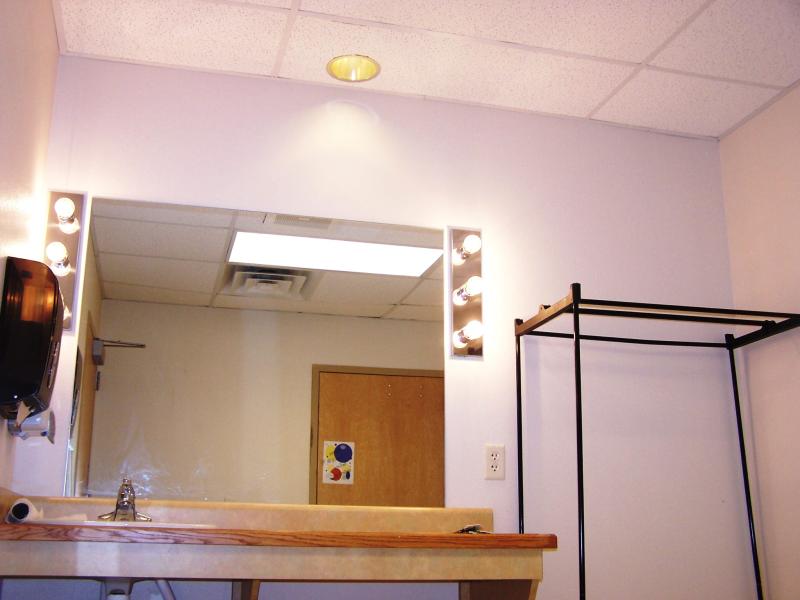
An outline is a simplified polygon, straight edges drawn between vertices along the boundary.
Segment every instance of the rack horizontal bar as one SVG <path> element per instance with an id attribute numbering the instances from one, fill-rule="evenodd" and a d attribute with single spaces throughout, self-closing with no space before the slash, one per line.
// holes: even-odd
<path id="1" fill-rule="evenodd" d="M 544 305 L 540 306 L 539 312 L 533 317 L 523 322 L 515 327 L 515 331 L 517 336 L 525 335 L 543 325 L 562 314 L 571 311 L 573 300 L 571 293 L 552 305 Z"/>
<path id="2" fill-rule="evenodd" d="M 590 308 L 579 308 L 581 314 L 602 316 L 636 318 L 663 320 L 722 324 L 756 326 L 762 326 L 773 321 L 716 316 L 705 316 L 693 314 L 687 314 L 660 312 L 634 311 L 621 309 L 619 310 L 597 309 Z"/>
<path id="3" fill-rule="evenodd" d="M 800 318 L 800 314 L 780 312 L 729 309 L 676 305 L 620 301 L 592 299 L 583 299 L 580 306 L 601 306 L 625 308 L 636 308 L 650 310 L 666 311 L 677 313 L 701 313 L 734 316 L 743 316 L 762 317 L 765 319 L 779 319 Z"/>
<path id="4" fill-rule="evenodd" d="M 727 348 L 726 343 L 716 342 L 684 341 L 674 340 L 659 340 L 636 338 L 606 336 L 588 335 L 580 334 L 579 339 L 584 340 L 647 345 L 675 346 L 684 347 L 698 347 L 721 348 Z M 553 332 L 534 331 L 526 335 L 535 336 L 574 339 L 574 334 Z"/>
<path id="5" fill-rule="evenodd" d="M 594 299 L 584 299 L 577 305 L 581 314 L 623 318 L 635 318 L 702 323 L 710 323 L 758 327 L 761 329 L 734 339 L 736 348 L 787 330 L 800 326 L 800 314 L 782 312 L 745 310 L 621 301 Z M 574 309 L 572 292 L 552 305 L 542 305 L 536 315 L 526 321 L 516 325 L 515 332 L 517 336 L 527 335 L 564 313 L 572 313 Z"/>

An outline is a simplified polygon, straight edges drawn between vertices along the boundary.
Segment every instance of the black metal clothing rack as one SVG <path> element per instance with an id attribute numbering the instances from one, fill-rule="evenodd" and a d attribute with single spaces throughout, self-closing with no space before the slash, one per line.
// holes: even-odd
<path id="1" fill-rule="evenodd" d="M 523 455 L 522 422 L 521 347 L 520 338 L 525 335 L 573 339 L 576 413 L 579 582 L 580 600 L 586 599 L 584 507 L 582 389 L 581 384 L 581 340 L 647 345 L 716 348 L 725 349 L 728 353 L 732 380 L 733 398 L 736 416 L 742 477 L 747 514 L 757 600 L 763 600 L 763 595 L 745 446 L 735 359 L 735 350 L 757 341 L 800 327 L 800 314 L 765 311 L 742 310 L 591 299 L 582 299 L 580 283 L 573 283 L 567 296 L 552 305 L 542 305 L 536 315 L 526 321 L 515 319 L 516 363 L 518 489 L 519 532 L 524 533 Z M 647 319 L 756 327 L 753 331 L 741 335 L 725 334 L 722 342 L 665 340 L 580 334 L 580 324 L 582 315 Z M 541 327 L 563 314 L 572 314 L 572 333 L 540 331 Z"/>

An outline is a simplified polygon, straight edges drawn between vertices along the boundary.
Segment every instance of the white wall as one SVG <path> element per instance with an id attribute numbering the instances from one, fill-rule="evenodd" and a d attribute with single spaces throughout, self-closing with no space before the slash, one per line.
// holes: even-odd
<path id="1" fill-rule="evenodd" d="M 42 260 L 46 220 L 46 201 L 44 174 L 58 53 L 51 3 L 47 0 L 12 0 L 0 2 L 0 110 L 0 257 L 13 256 Z M 22 441 L 10 438 L 4 431 L 0 433 L 0 486 L 11 487 L 15 454 L 23 451 Z M 1 260 L 0 281 L 5 268 L 5 262 Z"/>
<path id="2" fill-rule="evenodd" d="M 800 226 L 800 89 L 797 88 L 758 116 L 721 141 L 722 178 L 729 235 L 733 293 L 737 307 L 800 313 L 800 242 L 797 237 Z M 800 441 L 795 430 L 800 417 L 797 391 L 800 386 L 800 371 L 797 367 L 800 354 L 800 331 L 794 331 L 750 346 L 740 352 L 746 395 L 750 402 L 753 431 L 755 468 L 760 502 L 762 564 L 772 600 L 800 598 L 800 574 L 795 559 L 800 553 L 800 478 L 796 458 L 800 452 Z"/>
<path id="3" fill-rule="evenodd" d="M 442 323 L 405 321 L 249 310 L 238 310 L 105 300 L 102 306 L 101 337 L 145 343 L 146 349 L 107 349 L 105 366 L 101 367 L 101 387 L 97 394 L 89 486 L 91 495 L 116 495 L 121 473 L 129 473 L 144 495 L 153 497 L 306 504 L 309 492 L 309 429 L 311 421 L 312 364 L 442 370 Z"/>
<path id="4" fill-rule="evenodd" d="M 516 487 L 513 475 L 501 482 L 483 480 L 483 444 L 506 443 L 509 475 L 515 473 L 514 317 L 529 317 L 539 304 L 561 298 L 572 280 L 583 282 L 587 296 L 721 306 L 732 304 L 717 143 L 655 134 L 592 123 L 253 78 L 234 77 L 62 57 L 51 141 L 49 185 L 120 197 L 442 227 L 451 223 L 483 229 L 486 343 L 484 361 L 446 361 L 446 501 L 449 506 L 490 506 L 499 531 L 516 529 Z M 618 403 L 608 415 L 596 414 L 590 459 L 591 593 L 600 598 L 751 598 L 743 503 L 736 474 L 735 433 L 722 398 L 729 377 L 719 358 L 702 356 L 696 363 L 674 353 L 655 365 L 636 359 L 602 368 L 620 350 L 598 351 L 596 367 L 588 373 L 601 403 L 611 394 Z M 528 438 L 529 484 L 540 486 L 527 509 L 535 528 L 560 534 L 560 551 L 547 554 L 541 599 L 575 598 L 574 469 L 570 464 L 572 404 L 568 377 L 540 383 L 543 393 L 529 398 L 546 419 Z M 546 487 L 531 479 L 543 467 L 541 457 L 564 455 L 562 468 L 548 470 Z M 528 374 L 560 372 L 549 361 L 527 364 Z M 712 478 L 701 491 L 684 492 L 707 474 Z M 615 494 L 604 476 L 607 468 L 620 481 Z M 624 461 L 608 468 L 603 461 L 621 452 Z M 601 571 L 629 573 L 625 580 L 612 580 Z M 649 412 L 643 398 L 665 400 Z M 356 182 L 341 174 L 351 169 L 359 173 Z M 692 468 L 686 481 L 679 479 L 687 465 Z M 691 533 L 691 543 L 677 533 Z"/>

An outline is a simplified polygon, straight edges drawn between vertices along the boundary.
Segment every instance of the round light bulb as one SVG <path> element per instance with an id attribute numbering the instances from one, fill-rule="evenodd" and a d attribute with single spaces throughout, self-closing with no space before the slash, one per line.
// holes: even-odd
<path id="1" fill-rule="evenodd" d="M 467 338 L 462 337 L 461 331 L 453 333 L 452 340 L 453 346 L 458 349 L 461 349 L 467 346 L 468 342 Z"/>
<path id="2" fill-rule="evenodd" d="M 60 242 L 56 241 L 50 243 L 46 248 L 46 257 L 53 263 L 63 263 L 68 257 L 68 252 L 66 246 Z"/>
<path id="3" fill-rule="evenodd" d="M 481 249 L 482 245 L 482 241 L 479 235 L 473 234 L 468 234 L 465 238 L 462 244 L 463 251 L 469 255 L 477 253 Z"/>
<path id="4" fill-rule="evenodd" d="M 60 197 L 54 204 L 54 210 L 60 222 L 69 222 L 74 217 L 75 211 L 75 205 L 73 200 L 67 197 Z"/>
<path id="5" fill-rule="evenodd" d="M 69 274 L 70 270 L 68 250 L 64 244 L 60 242 L 51 242 L 46 248 L 46 256 L 51 263 L 50 267 L 54 274 L 59 277 L 62 277 Z"/>
<path id="6" fill-rule="evenodd" d="M 465 337 L 469 340 L 475 340 L 481 338 L 483 335 L 483 325 L 480 321 L 476 320 L 471 320 L 462 330 L 464 338 Z"/>
<path id="7" fill-rule="evenodd" d="M 453 266 L 459 266 L 464 264 L 466 257 L 463 253 L 462 248 L 457 248 L 452 250 L 452 257 L 451 261 Z"/>
<path id="8" fill-rule="evenodd" d="M 483 290 L 483 282 L 481 277 L 477 275 L 470 277 L 464 285 L 463 288 L 467 296 L 470 297 L 476 296 L 481 294 Z"/>

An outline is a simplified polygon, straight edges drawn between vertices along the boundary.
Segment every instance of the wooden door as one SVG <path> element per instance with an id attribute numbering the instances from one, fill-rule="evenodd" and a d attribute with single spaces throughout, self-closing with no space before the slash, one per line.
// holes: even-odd
<path id="1" fill-rule="evenodd" d="M 317 424 L 315 440 L 312 495 L 317 504 L 444 507 L 444 378 L 439 372 L 406 375 L 396 369 L 377 374 L 374 369 L 369 372 L 317 372 Z M 323 467 L 326 441 L 353 443 L 352 481 L 335 483 Z"/>

